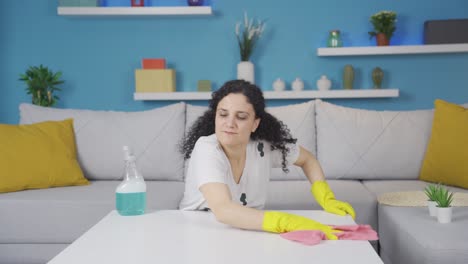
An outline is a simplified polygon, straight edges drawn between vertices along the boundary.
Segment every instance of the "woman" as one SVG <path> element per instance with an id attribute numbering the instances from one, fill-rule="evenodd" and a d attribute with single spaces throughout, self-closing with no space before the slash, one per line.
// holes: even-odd
<path id="1" fill-rule="evenodd" d="M 265 203 L 270 172 L 271 168 L 281 167 L 286 173 L 288 164 L 294 164 L 301 167 L 312 185 L 311 190 L 317 201 L 326 211 L 341 215 L 350 214 L 354 219 L 355 215 L 353 208 L 347 203 L 336 200 L 324 178 L 320 165 L 310 152 L 297 145 L 286 126 L 270 114 L 265 111 L 265 101 L 261 90 L 256 86 L 241 80 L 228 81 L 217 91 L 213 92 L 209 108 L 194 124 L 180 146 L 186 160 L 190 159 L 187 170 L 184 196 L 180 204 L 180 210 L 211 210 L 220 222 L 242 229 L 261 230 L 279 233 L 297 230 L 321 230 L 331 239 L 337 239 L 331 227 L 301 216 L 281 212 L 261 211 Z"/>

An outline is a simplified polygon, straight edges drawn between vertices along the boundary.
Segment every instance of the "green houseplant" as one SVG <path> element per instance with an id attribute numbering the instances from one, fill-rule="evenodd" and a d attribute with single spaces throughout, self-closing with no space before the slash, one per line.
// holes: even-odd
<path id="1" fill-rule="evenodd" d="M 453 193 L 449 191 L 446 187 L 441 187 L 436 191 L 435 198 L 436 203 L 437 201 L 437 206 L 440 208 L 444 208 L 451 207 L 451 205 L 453 201 Z"/>
<path id="2" fill-rule="evenodd" d="M 378 46 L 384 46 L 389 45 L 390 40 L 392 37 L 396 29 L 397 15 L 394 11 L 381 11 L 374 14 L 370 17 L 370 21 L 374 27 L 374 31 L 368 32 L 371 38 L 376 37 Z"/>
<path id="3" fill-rule="evenodd" d="M 237 79 L 244 80 L 249 82 L 254 85 L 255 82 L 255 75 L 254 64 L 249 60 L 252 54 L 257 43 L 265 29 L 265 23 L 260 20 L 249 19 L 246 12 L 244 14 L 244 21 L 236 24 L 235 32 L 239 46 L 241 62 L 237 66 Z"/>
<path id="4" fill-rule="evenodd" d="M 38 66 L 30 66 L 24 74 L 20 74 L 20 81 L 24 81 L 26 85 L 27 94 L 31 94 L 32 98 L 32 103 L 36 105 L 45 106 L 54 106 L 59 99 L 59 97 L 53 93 L 62 90 L 57 86 L 64 83 L 64 81 L 60 79 L 62 75 L 60 71 L 55 73 L 48 68 L 42 65 Z"/>
<path id="5" fill-rule="evenodd" d="M 437 218 L 439 223 L 449 223 L 451 222 L 452 214 L 452 207 L 451 207 L 453 200 L 453 193 L 449 191 L 446 187 L 441 187 L 436 191 L 435 200 L 436 198 L 437 208 Z"/>
<path id="6" fill-rule="evenodd" d="M 433 201 L 435 202 L 437 198 L 437 193 L 440 188 L 440 184 L 435 185 L 431 184 L 427 186 L 424 191 L 427 197 L 428 197 L 428 201 Z"/>
<path id="7" fill-rule="evenodd" d="M 238 22 L 236 25 L 235 32 L 239 46 L 240 52 L 241 61 L 249 61 L 250 58 L 258 41 L 263 33 L 266 25 L 264 21 L 251 19 L 248 18 L 247 13 L 244 13 L 244 18 L 243 22 Z"/>
<path id="8" fill-rule="evenodd" d="M 431 216 L 437 216 L 437 209 L 436 207 L 437 203 L 436 201 L 437 197 L 436 197 L 438 192 L 440 188 L 440 184 L 435 185 L 431 184 L 427 186 L 424 191 L 428 199 L 428 209 Z"/>

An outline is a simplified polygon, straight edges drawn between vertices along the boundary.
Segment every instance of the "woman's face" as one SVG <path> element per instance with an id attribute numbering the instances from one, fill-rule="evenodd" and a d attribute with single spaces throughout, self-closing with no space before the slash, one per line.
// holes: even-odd
<path id="1" fill-rule="evenodd" d="M 254 109 L 252 104 L 247 101 L 247 97 L 240 93 L 231 93 L 226 96 L 219 102 L 216 110 L 215 127 L 215 132 L 218 140 L 224 148 L 224 146 L 234 147 L 242 145 L 246 145 L 249 141 L 251 133 L 255 132 L 261 119 L 256 118 Z"/>

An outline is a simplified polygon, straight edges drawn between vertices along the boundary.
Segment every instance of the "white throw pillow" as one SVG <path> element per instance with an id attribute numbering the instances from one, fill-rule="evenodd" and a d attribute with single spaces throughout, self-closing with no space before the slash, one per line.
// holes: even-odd
<path id="1" fill-rule="evenodd" d="M 426 146 L 430 136 L 433 116 L 433 110 L 395 111 L 378 111 L 364 110 L 340 106 L 318 100 L 316 104 L 317 140 L 317 155 L 324 172 L 326 178 L 335 179 L 418 179 L 420 169 L 424 156 Z"/>
<path id="2" fill-rule="evenodd" d="M 305 103 L 273 107 L 267 107 L 266 110 L 278 119 L 282 121 L 290 130 L 293 137 L 297 138 L 300 145 L 315 155 L 316 151 L 315 124 L 315 104 L 313 100 Z M 290 172 L 286 174 L 280 169 L 273 169 L 271 177 L 272 180 L 303 180 L 307 178 L 299 167 L 293 165 L 288 167 Z M 204 106 L 196 106 L 188 104 L 187 107 L 187 114 L 186 131 L 188 131 L 197 118 L 201 116 L 208 108 Z"/>
<path id="3" fill-rule="evenodd" d="M 101 111 L 51 108 L 25 104 L 20 104 L 20 124 L 29 124 L 49 120 L 61 120 L 73 117 L 75 134 L 77 145 L 78 159 L 86 177 L 92 180 L 121 180 L 124 174 L 124 164 L 122 146 L 127 145 L 132 147 L 137 158 L 137 165 L 146 180 L 165 180 L 182 181 L 184 168 L 183 157 L 178 151 L 178 145 L 184 133 L 185 115 L 185 103 L 179 103 L 147 111 L 131 112 Z"/>

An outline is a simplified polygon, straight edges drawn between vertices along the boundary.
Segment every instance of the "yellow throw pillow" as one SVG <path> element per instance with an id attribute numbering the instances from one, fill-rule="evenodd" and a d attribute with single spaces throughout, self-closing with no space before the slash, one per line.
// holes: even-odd
<path id="1" fill-rule="evenodd" d="M 0 167 L 2 171 L 0 174 L 0 193 L 16 191 L 28 189 L 35 189 L 74 185 L 86 185 L 90 183 L 84 176 L 77 160 L 75 140 L 72 118 L 62 121 L 50 121 L 26 125 L 12 125 L 0 124 Z"/>
<path id="2" fill-rule="evenodd" d="M 458 105 L 449 103 L 438 99 L 435 102 L 435 109 L 431 135 L 420 174 L 420 180 L 431 182 L 439 183 L 466 188 L 468 188 L 468 109 Z"/>

